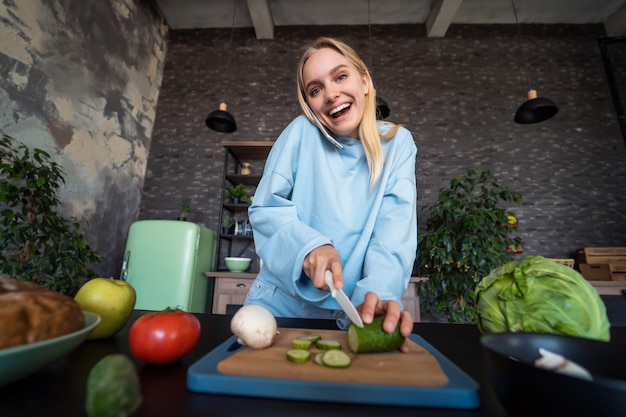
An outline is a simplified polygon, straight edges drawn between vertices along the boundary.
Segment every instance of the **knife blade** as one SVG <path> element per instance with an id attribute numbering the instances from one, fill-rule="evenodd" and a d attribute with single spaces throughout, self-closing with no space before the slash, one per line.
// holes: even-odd
<path id="1" fill-rule="evenodd" d="M 343 310 L 354 324 L 359 327 L 363 328 L 363 323 L 361 318 L 358 312 L 350 300 L 346 295 L 341 289 L 336 289 L 333 282 L 333 278 L 331 270 L 325 270 L 325 284 L 329 287 L 332 297 L 335 298 Z"/>

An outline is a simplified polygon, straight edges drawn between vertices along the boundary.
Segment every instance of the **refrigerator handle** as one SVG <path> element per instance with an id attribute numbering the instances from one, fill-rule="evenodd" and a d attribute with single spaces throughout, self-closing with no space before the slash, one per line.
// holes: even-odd
<path id="1" fill-rule="evenodd" d="M 120 279 L 124 281 L 126 281 L 128 273 L 128 264 L 130 257 L 130 250 L 127 250 L 125 254 L 124 258 L 120 275 Z"/>

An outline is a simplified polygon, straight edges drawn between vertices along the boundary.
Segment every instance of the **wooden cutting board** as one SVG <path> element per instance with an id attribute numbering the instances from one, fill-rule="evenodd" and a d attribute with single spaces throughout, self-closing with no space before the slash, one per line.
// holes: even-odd
<path id="1" fill-rule="evenodd" d="M 345 332 L 304 329 L 291 329 L 281 328 L 275 344 L 268 349 L 256 350 L 237 344 L 235 335 L 230 337 L 191 366 L 187 373 L 187 386 L 192 392 L 299 400 L 400 406 L 473 409 L 480 406 L 479 386 L 473 379 L 417 334 L 412 334 L 408 341 L 410 352 L 405 354 L 398 351 L 384 353 L 351 355 L 353 359 L 350 368 L 334 369 L 314 364 L 312 360 L 306 363 L 294 364 L 286 360 L 286 351 L 291 348 L 291 341 L 299 336 L 316 334 L 326 339 L 335 339 L 343 343 L 345 353 L 349 353 Z"/>
<path id="2" fill-rule="evenodd" d="M 348 348 L 346 331 L 339 331 L 281 328 L 273 345 L 265 349 L 242 348 L 232 355 L 220 361 L 217 366 L 219 372 L 230 375 L 310 381 L 318 381 L 417 387 L 440 387 L 448 384 L 448 379 L 437 360 L 430 352 L 411 340 L 407 340 L 409 347 L 408 354 L 397 351 L 381 353 L 352 354 Z M 315 364 L 312 359 L 314 354 L 321 351 L 313 346 L 310 350 L 312 355 L 308 362 L 299 364 L 289 362 L 286 357 L 287 350 L 291 349 L 293 340 L 302 335 L 318 335 L 325 339 L 339 340 L 342 344 L 342 350 L 351 356 L 352 362 L 349 368 L 335 369 Z"/>

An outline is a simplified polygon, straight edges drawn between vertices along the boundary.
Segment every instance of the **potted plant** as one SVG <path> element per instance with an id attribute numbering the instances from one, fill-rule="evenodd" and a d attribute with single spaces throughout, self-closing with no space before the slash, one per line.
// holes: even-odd
<path id="1" fill-rule="evenodd" d="M 225 235 L 234 234 L 234 232 L 233 228 L 236 222 L 235 218 L 230 215 L 226 214 L 225 213 L 222 219 L 222 226 L 223 234 Z"/>
<path id="2" fill-rule="evenodd" d="M 426 313 L 446 316 L 448 321 L 454 323 L 474 323 L 476 318 L 473 292 L 477 283 L 494 269 L 513 259 L 508 249 L 512 244 L 514 248 L 521 245 L 521 238 L 509 236 L 513 229 L 502 226 L 508 224 L 508 217 L 513 215 L 501 204 L 506 203 L 521 204 L 522 194 L 500 186 L 490 171 L 470 169 L 464 177 L 452 178 L 449 187 L 440 189 L 438 199 L 435 204 L 423 208 L 425 220 L 424 230 L 419 232 L 418 243 L 418 259 L 420 274 L 430 279 L 417 285 L 422 307 Z"/>
<path id="3" fill-rule="evenodd" d="M 183 202 L 180 214 L 178 218 L 178 220 L 182 221 L 186 221 L 187 220 L 187 216 L 190 212 L 190 208 L 189 204 Z"/>
<path id="4" fill-rule="evenodd" d="M 250 204 L 252 200 L 249 195 L 250 191 L 246 188 L 244 184 L 238 184 L 236 185 L 232 185 L 224 187 L 224 188 L 228 194 L 229 199 L 233 204 L 237 204 L 242 203 Z"/>
<path id="5" fill-rule="evenodd" d="M 57 189 L 65 183 L 64 172 L 61 166 L 51 160 L 50 155 L 41 149 L 32 150 L 9 136 L 3 135 L 0 145 L 0 227 L 2 231 L 0 235 L 0 274 L 25 281 L 30 281 L 61 293 L 73 296 L 86 281 L 97 276 L 91 267 L 102 262 L 102 257 L 86 243 L 81 224 L 76 219 L 63 217 L 56 211 L 61 202 L 57 199 Z"/>

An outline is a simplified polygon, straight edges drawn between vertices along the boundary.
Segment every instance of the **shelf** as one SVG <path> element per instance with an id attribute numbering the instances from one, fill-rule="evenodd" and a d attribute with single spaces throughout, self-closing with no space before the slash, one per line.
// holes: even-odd
<path id="1" fill-rule="evenodd" d="M 244 272 L 240 273 L 236 273 L 228 271 L 211 271 L 209 272 L 205 272 L 205 276 L 209 278 L 234 278 L 249 279 L 253 279 L 257 277 L 257 273 Z"/>
<path id="2" fill-rule="evenodd" d="M 226 234 L 222 234 L 219 236 L 223 239 L 234 240 L 253 240 L 253 235 L 242 235 Z"/>
<path id="3" fill-rule="evenodd" d="M 228 234 L 220 233 L 217 243 L 217 250 L 218 258 L 216 266 L 217 272 L 207 272 L 206 276 L 213 281 L 214 289 L 212 311 L 224 314 L 228 306 L 242 304 L 250 285 L 256 276 L 256 273 L 233 273 L 223 269 L 223 256 L 230 256 L 233 251 L 243 253 L 254 249 L 254 239 L 252 234 Z M 235 186 L 241 184 L 248 187 L 251 195 L 261 179 L 260 168 L 255 174 L 241 175 L 241 170 L 245 163 L 250 163 L 251 167 L 259 168 L 263 160 L 266 160 L 274 143 L 269 141 L 222 141 L 221 145 L 225 148 L 224 161 L 224 170 L 222 186 L 225 190 L 229 185 Z M 235 204 L 226 199 L 227 194 L 222 192 L 219 223 L 223 223 L 226 216 L 235 217 L 238 221 L 245 220 L 250 205 L 242 202 Z M 246 225 L 244 230 L 249 230 Z"/>
<path id="4" fill-rule="evenodd" d="M 266 159 L 274 143 L 275 142 L 259 141 L 221 141 L 221 146 L 228 147 L 228 151 L 236 158 L 240 161 L 255 160 L 259 160 Z"/>
<path id="5" fill-rule="evenodd" d="M 236 175 L 227 175 L 226 177 L 229 182 L 234 185 L 243 184 L 247 186 L 256 186 L 262 177 L 258 175 Z"/>
<path id="6" fill-rule="evenodd" d="M 226 203 L 222 206 L 226 209 L 232 212 L 247 212 L 248 210 L 249 204 L 242 203 L 238 204 L 228 203 Z"/>

